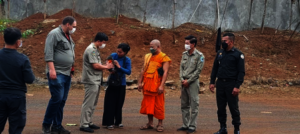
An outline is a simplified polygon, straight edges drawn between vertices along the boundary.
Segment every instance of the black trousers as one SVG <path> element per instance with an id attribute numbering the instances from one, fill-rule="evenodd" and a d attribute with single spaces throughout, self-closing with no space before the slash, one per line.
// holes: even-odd
<path id="1" fill-rule="evenodd" d="M 21 134 L 25 126 L 26 122 L 26 98 L 25 96 L 10 94 L 0 94 L 0 133 L 2 133 L 4 129 L 7 120 L 8 118 L 9 124 L 9 134 Z"/>
<path id="2" fill-rule="evenodd" d="M 227 115 L 226 112 L 226 108 L 227 104 L 228 104 L 230 112 L 231 112 L 232 120 L 232 124 L 235 125 L 241 125 L 239 108 L 238 104 L 239 98 L 238 100 L 238 96 L 233 96 L 232 93 L 233 90 L 235 85 L 235 81 L 233 80 L 229 80 L 218 79 L 216 85 L 217 90 L 216 91 L 216 95 L 218 111 L 217 112 L 218 116 L 218 120 L 220 123 L 221 124 L 226 124 Z"/>
<path id="3" fill-rule="evenodd" d="M 123 86 L 108 86 L 108 87 L 105 94 L 104 104 L 104 108 L 102 124 L 104 126 L 116 125 L 117 126 L 122 123 L 122 108 L 124 103 L 126 92 L 126 87 L 125 85 Z"/>

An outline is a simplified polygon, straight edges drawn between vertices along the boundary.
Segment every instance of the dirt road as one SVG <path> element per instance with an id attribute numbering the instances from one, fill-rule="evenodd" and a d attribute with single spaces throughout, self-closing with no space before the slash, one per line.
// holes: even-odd
<path id="1" fill-rule="evenodd" d="M 240 108 L 242 121 L 241 132 L 244 134 L 284 134 L 282 133 L 297 134 L 300 132 L 300 98 L 286 96 L 270 95 L 263 94 L 259 95 L 249 95 L 242 94 L 240 97 Z M 138 129 L 140 126 L 145 124 L 147 120 L 146 116 L 139 114 L 140 103 L 142 99 L 142 95 L 136 90 L 128 90 L 126 96 L 125 104 L 123 110 L 123 123 L 125 127 L 124 129 L 107 130 L 102 127 L 100 130 L 96 130 L 95 133 L 109 133 L 113 134 L 126 133 L 144 133 L 142 134 L 158 133 L 154 130 L 149 130 L 143 131 Z M 39 88 L 33 90 L 29 89 L 27 99 L 27 123 L 23 133 L 26 134 L 41 134 L 41 125 L 50 94 L 47 88 Z M 197 129 L 196 133 L 211 134 L 219 129 L 219 125 L 217 121 L 215 95 L 211 93 L 200 94 L 200 104 Z M 164 133 L 173 133 L 184 134 L 184 132 L 176 132 L 176 128 L 180 127 L 182 122 L 181 119 L 180 100 L 179 98 L 180 94 L 179 90 L 169 90 L 168 88 L 166 95 L 166 117 L 164 121 L 164 126 L 165 130 Z M 66 104 L 65 109 L 63 124 L 70 123 L 79 124 L 81 106 L 84 93 L 84 89 L 74 89 L 70 91 L 68 100 Z M 100 126 L 102 121 L 104 91 L 102 91 L 100 97 L 97 109 L 95 110 L 94 123 Z M 66 129 L 71 130 L 72 134 L 82 134 L 79 130 L 79 126 L 65 126 Z M 229 133 L 233 133 L 233 127 L 231 124 L 231 117 L 228 110 L 228 121 L 227 121 Z M 3 133 L 4 134 L 8 133 L 8 125 Z M 155 125 L 157 122 L 155 119 Z"/>

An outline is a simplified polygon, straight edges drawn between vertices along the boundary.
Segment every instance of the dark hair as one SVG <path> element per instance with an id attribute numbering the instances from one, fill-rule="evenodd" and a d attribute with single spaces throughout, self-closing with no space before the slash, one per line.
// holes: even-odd
<path id="1" fill-rule="evenodd" d="M 17 40 L 21 39 L 22 35 L 21 36 L 21 31 L 19 29 L 15 28 L 6 28 L 4 31 L 4 40 L 7 45 L 14 45 L 17 41 Z"/>
<path id="2" fill-rule="evenodd" d="M 234 42 L 235 40 L 235 35 L 232 33 L 226 33 L 222 36 L 224 37 L 228 36 L 230 40 Z"/>
<path id="3" fill-rule="evenodd" d="M 127 54 L 130 50 L 130 46 L 129 45 L 125 43 L 120 43 L 122 44 L 119 44 L 117 48 L 123 49 L 121 50 Z"/>
<path id="4" fill-rule="evenodd" d="M 64 18 L 62 22 L 63 25 L 66 25 L 68 22 L 71 26 L 74 22 L 75 20 L 76 22 L 75 18 L 72 17 L 72 16 L 68 16 Z"/>
<path id="5" fill-rule="evenodd" d="M 99 40 L 100 41 L 102 42 L 103 40 L 108 41 L 108 38 L 106 34 L 104 33 L 98 32 L 95 37 L 94 40 L 95 42 Z"/>
<path id="6" fill-rule="evenodd" d="M 189 40 L 191 44 L 195 44 L 195 48 L 197 44 L 197 38 L 195 37 L 196 36 L 190 35 L 186 37 L 185 36 L 185 40 Z"/>

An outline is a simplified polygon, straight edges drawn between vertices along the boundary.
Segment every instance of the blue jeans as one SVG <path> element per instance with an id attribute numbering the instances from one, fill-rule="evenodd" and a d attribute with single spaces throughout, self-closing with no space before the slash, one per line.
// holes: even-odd
<path id="1" fill-rule="evenodd" d="M 71 82 L 71 77 L 66 75 L 61 74 L 57 74 L 57 79 L 53 80 L 52 81 L 49 77 L 49 74 L 47 74 L 48 80 L 49 88 L 51 95 L 45 115 L 43 123 L 45 125 L 49 125 L 53 124 L 52 127 L 59 128 L 61 127 L 61 125 L 63 117 L 63 109 L 65 105 L 66 99 L 67 101 L 68 93 L 70 88 Z"/>

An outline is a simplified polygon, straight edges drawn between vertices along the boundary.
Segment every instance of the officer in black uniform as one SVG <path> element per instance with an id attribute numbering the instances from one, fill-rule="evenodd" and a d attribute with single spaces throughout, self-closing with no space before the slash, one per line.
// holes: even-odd
<path id="1" fill-rule="evenodd" d="M 226 111 L 226 105 L 228 104 L 232 117 L 232 123 L 234 126 L 234 134 L 240 134 L 239 126 L 241 125 L 240 118 L 240 114 L 238 104 L 239 98 L 238 100 L 238 95 L 240 90 L 240 86 L 243 82 L 245 73 L 244 60 L 244 54 L 240 51 L 234 47 L 234 42 L 235 36 L 231 33 L 227 33 L 223 35 L 222 42 L 222 48 L 224 49 L 219 50 L 216 56 L 212 70 L 211 77 L 210 86 L 210 90 L 214 93 L 215 84 L 216 76 L 218 79 L 216 85 L 217 90 L 216 91 L 217 104 L 218 110 L 217 112 L 218 116 L 218 120 L 220 124 L 220 130 L 214 134 L 227 134 L 226 123 L 227 116 Z"/>

